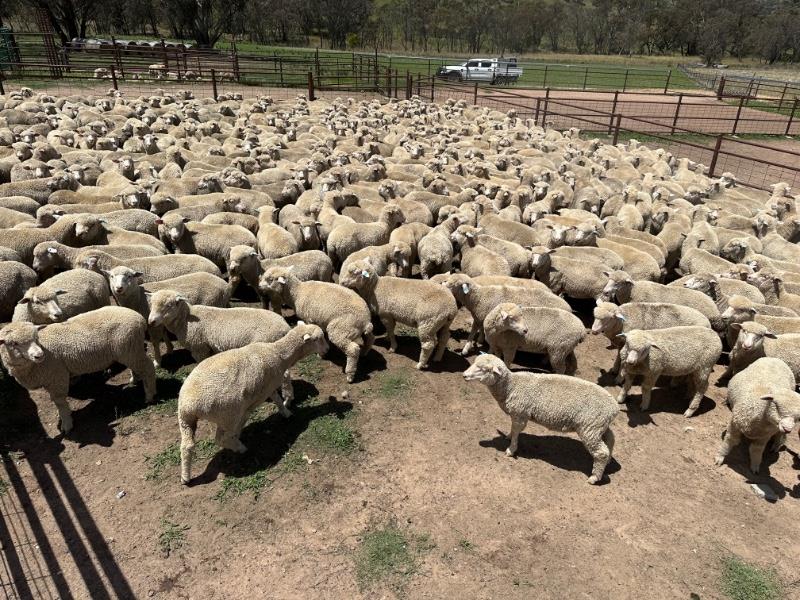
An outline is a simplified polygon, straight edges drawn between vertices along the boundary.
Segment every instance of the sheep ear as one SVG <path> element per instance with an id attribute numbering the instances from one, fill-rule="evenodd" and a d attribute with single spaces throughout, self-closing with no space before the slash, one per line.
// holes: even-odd
<path id="1" fill-rule="evenodd" d="M 772 339 L 777 339 L 778 336 L 777 335 L 773 333 L 768 331 L 769 332 L 764 333 L 764 337 Z"/>
<path id="2" fill-rule="evenodd" d="M 26 292 L 26 295 L 21 298 L 18 303 L 22 305 L 27 304 L 29 303 L 31 299 L 29 295 L 28 296 Z"/>
<path id="3" fill-rule="evenodd" d="M 650 349 L 651 348 L 659 349 L 660 351 L 660 346 L 656 345 L 658 344 L 651 343 L 650 345 Z"/>
<path id="4" fill-rule="evenodd" d="M 187 223 L 191 221 L 190 220 L 189 218 L 184 216 L 183 218 L 182 216 L 182 221 L 183 223 Z"/>
<path id="5" fill-rule="evenodd" d="M 612 277 L 611 276 L 611 273 L 608 271 L 602 271 L 602 275 L 608 278 Z"/>
<path id="6" fill-rule="evenodd" d="M 48 325 L 44 324 L 39 324 L 41 325 L 36 325 L 36 330 L 39 331 L 43 329 Z"/>
<path id="7" fill-rule="evenodd" d="M 291 221 L 292 224 L 299 225 L 301 224 L 299 220 L 295 220 Z"/>
<path id="8" fill-rule="evenodd" d="M 306 323 L 302 320 L 298 320 L 296 324 L 298 326 L 305 325 Z"/>
<path id="9" fill-rule="evenodd" d="M 495 366 L 492 368 L 492 372 L 496 375 L 499 376 L 503 374 L 502 368 L 499 366 Z"/>
<path id="10" fill-rule="evenodd" d="M 509 316 L 507 312 L 501 310 L 500 317 L 503 320 L 507 320 Z"/>
<path id="11" fill-rule="evenodd" d="M 769 402 L 775 402 L 775 400 L 774 396 L 770 394 L 766 394 L 761 396 L 760 399 Z"/>
<path id="12" fill-rule="evenodd" d="M 306 341 L 307 341 L 312 338 L 311 334 L 304 334 L 303 336 L 303 340 Z"/>
<path id="13" fill-rule="evenodd" d="M 623 332 L 616 335 L 615 337 L 623 339 L 626 339 L 627 334 Z"/>
<path id="14" fill-rule="evenodd" d="M 739 323 L 733 323 L 729 325 L 732 330 L 737 331 L 741 330 L 741 324 Z"/>
<path id="15" fill-rule="evenodd" d="M 61 289 L 57 289 L 54 293 L 57 295 L 61 295 L 69 293 L 65 290 Z"/>
<path id="16" fill-rule="evenodd" d="M 141 278 L 145 275 L 141 272 L 137 271 L 132 274 L 133 277 Z"/>

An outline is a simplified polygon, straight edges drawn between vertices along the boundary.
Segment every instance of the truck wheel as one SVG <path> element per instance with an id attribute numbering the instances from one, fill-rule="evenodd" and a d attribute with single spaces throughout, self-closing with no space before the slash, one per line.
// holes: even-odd
<path id="1" fill-rule="evenodd" d="M 463 79 L 462 78 L 460 74 L 461 73 L 453 72 L 449 74 L 448 75 L 448 80 L 452 82 L 459 82 Z"/>

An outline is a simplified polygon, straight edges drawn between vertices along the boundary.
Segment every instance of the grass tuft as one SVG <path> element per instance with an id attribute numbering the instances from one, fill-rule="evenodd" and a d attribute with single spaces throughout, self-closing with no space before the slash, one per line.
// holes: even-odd
<path id="1" fill-rule="evenodd" d="M 145 480 L 156 481 L 163 479 L 169 469 L 180 465 L 180 443 L 174 442 L 153 457 L 145 456 L 145 462 L 149 464 L 149 470 L 145 476 Z M 204 439 L 197 442 L 195 446 L 195 457 L 198 459 L 204 459 L 208 458 L 217 452 L 218 448 L 215 443 L 211 440 Z"/>
<path id="2" fill-rule="evenodd" d="M 301 436 L 301 440 L 313 447 L 322 450 L 331 451 L 342 454 L 346 454 L 352 451 L 356 446 L 356 435 L 346 420 L 335 415 L 324 415 L 310 422 L 308 427 Z"/>
<path id="3" fill-rule="evenodd" d="M 429 536 L 421 536 L 413 540 L 409 540 L 406 533 L 398 528 L 394 523 L 380 528 L 371 530 L 364 535 L 355 557 L 356 575 L 359 585 L 363 589 L 380 582 L 387 583 L 390 587 L 401 588 L 407 578 L 414 574 L 419 569 L 418 558 L 419 552 L 431 549 Z"/>
<path id="4" fill-rule="evenodd" d="M 189 525 L 180 525 L 163 518 L 161 521 L 161 531 L 158 538 L 158 542 L 164 556 L 168 557 L 170 553 L 182 547 L 186 540 L 186 536 L 185 532 L 189 529 Z"/>
<path id="5" fill-rule="evenodd" d="M 318 383 L 322 378 L 324 371 L 324 365 L 321 358 L 316 354 L 312 354 L 299 361 L 296 366 L 299 373 L 302 379 L 310 383 Z"/>
<path id="6" fill-rule="evenodd" d="M 761 568 L 750 564 L 735 556 L 729 556 L 723 559 L 722 586 L 722 592 L 732 600 L 778 600 L 782 597 L 781 584 L 774 570 Z"/>
<path id="7" fill-rule="evenodd" d="M 268 469 L 263 469 L 244 476 L 236 476 L 228 475 L 222 480 L 220 488 L 214 496 L 220 502 L 227 500 L 233 497 L 239 497 L 251 491 L 254 501 L 258 498 L 261 492 L 271 481 L 268 477 Z"/>
<path id="8" fill-rule="evenodd" d="M 414 386 L 411 373 L 406 370 L 401 370 L 397 371 L 385 371 L 378 376 L 378 394 L 385 399 L 396 399 L 410 392 Z"/>

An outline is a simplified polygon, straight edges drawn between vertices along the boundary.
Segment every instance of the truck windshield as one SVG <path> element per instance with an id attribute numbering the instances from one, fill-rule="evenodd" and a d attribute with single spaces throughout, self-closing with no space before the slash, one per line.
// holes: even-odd
<path id="1" fill-rule="evenodd" d="M 479 63 L 476 61 L 468 61 L 465 66 L 468 68 L 475 68 L 479 66 Z"/>

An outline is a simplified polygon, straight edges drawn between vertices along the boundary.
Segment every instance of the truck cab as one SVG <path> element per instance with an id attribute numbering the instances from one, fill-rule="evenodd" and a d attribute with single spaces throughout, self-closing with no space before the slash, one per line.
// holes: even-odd
<path id="1" fill-rule="evenodd" d="M 515 58 L 473 58 L 461 64 L 444 66 L 437 71 L 437 77 L 453 81 L 484 81 L 492 84 L 503 83 L 515 83 L 522 74 L 522 69 L 518 68 Z"/>

